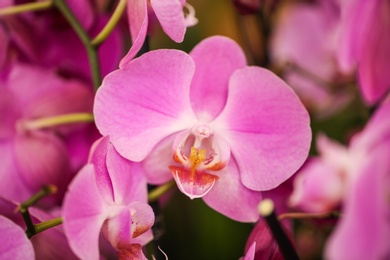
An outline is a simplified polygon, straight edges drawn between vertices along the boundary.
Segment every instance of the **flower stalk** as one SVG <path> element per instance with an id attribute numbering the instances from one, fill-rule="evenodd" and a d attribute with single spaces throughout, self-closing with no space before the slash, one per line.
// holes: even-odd
<path id="1" fill-rule="evenodd" d="M 100 32 L 92 41 L 92 45 L 97 46 L 98 46 L 103 43 L 110 34 L 114 29 L 118 23 L 126 7 L 127 1 L 128 0 L 120 0 L 117 6 L 109 20 L 106 25 Z"/>
<path id="2" fill-rule="evenodd" d="M 84 45 L 86 49 L 89 61 L 91 71 L 92 79 L 95 90 L 100 86 L 102 79 L 99 60 L 96 46 L 93 45 L 89 36 L 85 30 L 81 25 L 70 9 L 63 0 L 53 0 L 54 6 L 59 10 L 69 23 Z"/>
<path id="3" fill-rule="evenodd" d="M 23 122 L 23 129 L 32 130 L 36 130 L 44 128 L 52 127 L 62 125 L 73 123 L 92 122 L 94 121 L 94 117 L 93 114 L 89 113 L 69 113 L 71 114 L 66 114 L 49 117 L 42 118 L 34 120 Z"/>
<path id="4" fill-rule="evenodd" d="M 0 9 L 0 17 L 12 15 L 14 15 L 26 12 L 38 11 L 45 10 L 51 8 L 53 4 L 53 0 L 49 0 L 47 1 L 35 2 L 22 4 L 3 8 Z"/>
<path id="5" fill-rule="evenodd" d="M 159 198 L 170 190 L 175 186 L 175 181 L 173 180 L 170 181 L 156 188 L 150 192 L 149 191 L 148 197 L 148 201 L 150 202 L 154 202 L 158 200 Z"/>

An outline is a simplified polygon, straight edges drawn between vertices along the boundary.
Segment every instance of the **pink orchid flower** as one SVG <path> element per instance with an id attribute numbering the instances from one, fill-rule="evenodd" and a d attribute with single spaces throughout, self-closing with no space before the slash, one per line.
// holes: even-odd
<path id="1" fill-rule="evenodd" d="M 41 189 L 45 185 L 51 184 L 59 187 L 56 196 L 57 202 L 61 200 L 67 185 L 73 176 L 70 161 L 71 155 L 68 151 L 64 138 L 72 134 L 83 131 L 85 124 L 47 128 L 43 128 L 36 125 L 36 120 L 68 113 L 91 112 L 93 97 L 91 89 L 80 81 L 63 79 L 51 71 L 36 67 L 17 64 L 19 65 L 14 65 L 6 81 L 0 81 L 0 154 L 1 152 L 0 162 L 2 166 L 0 170 L 0 194 L 6 198 L 18 201 L 24 201 Z"/>
<path id="2" fill-rule="evenodd" d="M 152 209 L 147 203 L 147 187 L 145 179 L 137 164 L 126 160 L 118 154 L 109 142 L 109 138 L 105 137 L 96 142 L 92 149 L 89 163 L 79 173 L 72 182 L 65 197 L 63 208 L 64 230 L 73 251 L 82 259 L 99 259 L 99 235 L 102 231 L 105 237 L 122 258 L 136 255 L 140 258 L 129 258 L 132 259 L 146 259 L 142 252 L 142 246 L 152 239 L 152 235 L 150 229 L 154 222 L 154 214 Z"/>
<path id="3" fill-rule="evenodd" d="M 308 166 L 303 168 L 301 173 L 296 177 L 296 189 L 290 200 L 305 209 L 312 211 L 330 211 L 342 205 L 342 216 L 330 238 L 326 247 L 325 254 L 327 259 L 387 259 L 390 255 L 390 250 L 387 237 L 390 232 L 390 224 L 389 220 L 390 206 L 388 202 L 390 186 L 390 164 L 388 159 L 390 154 L 390 121 L 388 117 L 390 110 L 390 101 L 380 107 L 366 125 L 363 131 L 353 137 L 348 147 L 346 147 L 321 137 L 320 142 L 320 157 L 314 161 Z"/>
<path id="4" fill-rule="evenodd" d="M 342 68 L 347 71 L 356 66 L 358 73 L 359 85 L 363 99 L 368 105 L 372 105 L 383 99 L 390 90 L 390 75 L 387 70 L 390 66 L 390 19 L 388 19 L 390 12 L 390 3 L 386 0 L 377 0 L 371 1 L 355 0 L 344 1 L 342 16 L 342 26 L 340 30 L 339 55 L 339 61 Z M 355 26 L 359 23 L 359 29 Z"/>
<path id="5" fill-rule="evenodd" d="M 261 191 L 273 189 L 290 177 L 301 165 L 307 157 L 311 139 L 308 113 L 290 87 L 270 71 L 257 67 L 246 66 L 244 53 L 235 42 L 225 37 L 214 36 L 199 43 L 189 55 L 179 50 L 159 50 L 149 52 L 129 63 L 106 77 L 96 95 L 94 111 L 97 127 L 103 135 L 109 135 L 114 146 L 125 158 L 135 161 L 143 161 L 148 181 L 154 184 L 164 183 L 173 177 L 181 191 L 192 199 L 202 197 L 208 205 L 225 215 L 239 221 L 257 221 L 258 215 L 256 208 L 261 198 Z"/>
<path id="6" fill-rule="evenodd" d="M 193 7 L 187 4 L 185 0 L 153 0 L 149 1 L 145 0 L 128 0 L 127 9 L 130 30 L 132 41 L 132 46 L 127 55 L 121 60 L 120 68 L 133 59 L 141 48 L 145 40 L 148 31 L 149 17 L 150 14 L 148 10 L 153 9 L 154 13 L 161 25 L 165 33 L 175 42 L 182 42 L 186 31 L 187 27 L 195 25 L 197 21 Z M 187 8 L 189 12 L 187 15 L 184 14 L 183 7 Z"/>

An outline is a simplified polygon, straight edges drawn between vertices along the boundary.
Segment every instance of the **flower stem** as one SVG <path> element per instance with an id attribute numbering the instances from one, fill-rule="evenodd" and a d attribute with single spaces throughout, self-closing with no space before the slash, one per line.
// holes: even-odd
<path id="1" fill-rule="evenodd" d="M 72 123 L 89 122 L 93 122 L 94 118 L 93 114 L 89 113 L 70 113 L 72 114 L 67 114 L 54 116 L 50 117 L 42 118 L 34 120 L 23 122 L 23 128 L 29 130 L 34 130 L 51 127 L 61 125 Z"/>
<path id="2" fill-rule="evenodd" d="M 99 62 L 97 50 L 96 46 L 93 45 L 89 36 L 85 30 L 81 25 L 70 9 L 63 0 L 53 0 L 55 7 L 59 10 L 69 23 L 84 45 L 86 49 L 89 61 L 91 71 L 92 79 L 95 90 L 100 86 L 102 79 L 101 75 Z"/>
<path id="3" fill-rule="evenodd" d="M 104 42 L 105 40 L 110 34 L 118 23 L 125 9 L 128 0 L 120 0 L 110 19 L 107 23 L 106 25 L 100 32 L 92 41 L 92 45 L 97 46 L 98 46 Z"/>
<path id="4" fill-rule="evenodd" d="M 51 228 L 62 224 L 62 219 L 60 216 L 59 218 L 55 218 L 50 220 L 39 223 L 34 225 L 36 233 L 34 235 L 41 232 Z"/>
<path id="5" fill-rule="evenodd" d="M 327 218 L 337 218 L 341 216 L 339 212 L 335 212 L 331 211 L 333 212 L 315 213 L 297 212 L 291 212 L 282 214 L 278 216 L 279 221 L 280 220 L 287 219 L 297 219 L 316 218 L 324 219 Z"/>
<path id="6" fill-rule="evenodd" d="M 21 209 L 26 209 L 36 203 L 44 197 L 48 195 L 49 195 L 53 194 L 57 192 L 57 187 L 53 185 L 47 185 L 43 187 L 36 193 L 26 201 L 20 204 L 18 208 L 18 209 L 23 210 Z"/>
<path id="7" fill-rule="evenodd" d="M 2 16 L 13 15 L 22 13 L 27 12 L 45 10 L 51 8 L 53 4 L 52 0 L 48 0 L 48 1 L 35 2 L 17 5 L 3 8 L 0 9 L 0 17 Z"/>
<path id="8" fill-rule="evenodd" d="M 283 230 L 276 216 L 273 202 L 269 199 L 264 199 L 259 205 L 259 212 L 261 216 L 265 219 L 278 245 L 281 252 L 285 259 L 290 259 L 292 260 L 299 259 L 298 255 L 291 242 Z"/>
<path id="9" fill-rule="evenodd" d="M 173 180 L 170 181 L 156 188 L 150 192 L 149 191 L 148 197 L 148 201 L 150 202 L 154 202 L 158 200 L 158 199 L 172 188 L 174 187 L 175 181 Z"/>

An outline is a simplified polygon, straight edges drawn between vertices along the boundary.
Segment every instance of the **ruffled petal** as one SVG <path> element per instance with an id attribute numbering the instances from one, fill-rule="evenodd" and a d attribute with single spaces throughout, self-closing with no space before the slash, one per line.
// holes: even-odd
<path id="1" fill-rule="evenodd" d="M 246 59 L 242 50 L 238 44 L 229 38 L 221 36 L 214 36 L 202 41 L 192 50 L 190 54 L 194 61 L 196 66 L 195 72 L 191 86 L 191 103 L 193 108 L 199 119 L 208 120 L 214 119 L 222 110 L 225 105 L 227 97 L 229 78 L 234 71 L 246 65 Z"/>
<path id="2" fill-rule="evenodd" d="M 107 208 L 109 209 L 107 204 L 105 204 L 100 195 L 96 185 L 95 170 L 93 165 L 89 164 L 84 167 L 70 184 L 69 189 L 64 199 L 63 212 L 63 222 L 64 230 L 73 251 L 82 259 L 99 259 L 99 252 L 98 241 L 101 228 L 108 215 Z"/>
<path id="3" fill-rule="evenodd" d="M 164 31 L 173 41 L 178 42 L 182 42 L 186 31 L 186 25 L 183 11 L 183 7 L 179 0 L 151 0 L 151 4 L 156 16 L 160 23 Z"/>
<path id="4" fill-rule="evenodd" d="M 137 54 L 141 48 L 145 40 L 147 32 L 148 26 L 147 0 L 128 0 L 127 5 L 127 11 L 129 23 L 130 32 L 132 40 L 132 45 L 129 51 L 125 57 L 120 61 L 119 67 L 122 68 L 132 60 Z"/>
<path id="5" fill-rule="evenodd" d="M 130 63 L 122 69 L 111 73 L 104 80 L 96 95 L 94 110 L 96 124 L 102 135 L 110 135 L 111 141 L 119 153 L 126 158 L 133 161 L 141 161 L 150 153 L 154 146 L 167 136 L 177 131 L 185 129 L 194 124 L 196 120 L 191 108 L 189 98 L 189 89 L 194 69 L 194 64 L 190 57 L 183 52 L 175 50 L 159 50 L 149 52 Z"/>
<path id="6" fill-rule="evenodd" d="M 0 231 L 2 235 L 0 246 L 0 254 L 2 259 L 10 259 L 8 260 L 15 259 L 31 259 L 31 260 L 35 259 L 35 255 L 33 247 L 30 241 L 22 228 L 10 220 L 0 215 Z"/>
<path id="7" fill-rule="evenodd" d="M 116 204 L 126 205 L 133 201 L 138 201 L 147 202 L 147 185 L 145 177 L 139 163 L 135 163 L 128 160 L 122 157 L 115 149 L 111 144 L 108 144 L 107 159 L 107 167 L 110 177 L 114 193 L 114 200 Z"/>
<path id="8" fill-rule="evenodd" d="M 215 173 L 219 178 L 212 189 L 203 198 L 207 205 L 224 215 L 234 220 L 242 222 L 253 222 L 257 221 L 259 214 L 257 210 L 258 205 L 262 197 L 261 192 L 251 190 L 247 188 L 241 183 L 237 165 L 234 161 L 231 161 L 228 166 L 224 169 Z"/>
<path id="9" fill-rule="evenodd" d="M 232 76 L 229 83 L 229 95 L 225 108 L 213 124 L 213 129 L 226 139 L 237 162 L 242 182 L 248 188 L 254 190 L 266 190 L 274 188 L 283 182 L 299 169 L 307 157 L 309 151 L 311 139 L 311 131 L 309 123 L 309 115 L 295 93 L 279 78 L 267 70 L 257 67 L 246 67 L 235 72 Z"/>

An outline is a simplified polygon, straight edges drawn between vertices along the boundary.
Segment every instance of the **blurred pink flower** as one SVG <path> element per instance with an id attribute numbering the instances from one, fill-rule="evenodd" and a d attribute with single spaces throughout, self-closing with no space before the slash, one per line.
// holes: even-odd
<path id="1" fill-rule="evenodd" d="M 165 33 L 175 42 L 182 42 L 186 31 L 186 27 L 195 25 L 197 21 L 193 7 L 188 5 L 185 0 L 153 0 L 149 1 L 145 0 L 128 0 L 127 11 L 132 42 L 132 46 L 126 56 L 121 61 L 120 67 L 124 66 L 133 59 L 141 48 L 145 40 L 147 34 L 150 15 L 153 14 L 151 10 L 152 8 L 154 13 L 161 25 Z M 189 12 L 186 16 L 183 10 L 185 6 Z"/>
<path id="2" fill-rule="evenodd" d="M 16 225 L 15 231 L 18 228 L 23 232 L 18 235 L 18 239 L 23 240 L 27 240 L 28 242 L 27 248 L 19 248 L 17 252 L 12 252 L 9 247 L 5 252 L 0 250 L 0 259 L 29 259 L 27 258 L 18 258 L 18 254 L 31 254 L 36 256 L 30 259 L 77 259 L 71 250 L 63 231 L 61 225 L 51 228 L 28 239 L 25 232 L 26 226 L 21 214 L 15 210 L 18 206 L 18 204 L 0 197 L 0 218 L 4 217 Z M 51 212 L 45 212 L 34 207 L 29 207 L 30 216 L 34 224 L 50 220 L 59 216 L 55 209 Z M 15 242 L 11 237 L 2 232 L 4 240 L 2 241 L 1 246 L 7 246 L 7 243 Z M 6 258 L 7 254 L 11 254 L 10 258 Z M 33 248 L 29 249 L 31 244 Z"/>
<path id="3" fill-rule="evenodd" d="M 151 227 L 154 222 L 154 214 L 152 209 L 147 203 L 147 188 L 146 181 L 138 164 L 128 161 L 119 155 L 109 142 L 109 138 L 105 137 L 96 142 L 92 149 L 89 163 L 82 169 L 72 182 L 66 195 L 64 201 L 63 209 L 64 229 L 72 249 L 81 259 L 99 259 L 99 235 L 102 231 L 105 237 L 118 252 L 120 256 L 138 255 L 139 259 L 146 259 L 143 255 L 141 246 L 152 240 Z"/>
<path id="4" fill-rule="evenodd" d="M 357 66 L 359 85 L 363 99 L 369 106 L 378 103 L 378 101 L 383 100 L 390 89 L 390 75 L 387 70 L 390 66 L 390 2 L 386 0 L 375 0 L 371 1 L 359 0 L 351 0 L 347 1 L 343 1 L 342 17 L 340 35 L 339 61 L 341 66 L 346 72 Z"/>
<path id="5" fill-rule="evenodd" d="M 290 177 L 301 165 L 307 156 L 311 138 L 308 114 L 294 92 L 280 79 L 269 71 L 258 67 L 247 67 L 243 52 L 237 44 L 228 38 L 218 36 L 208 38 L 196 46 L 190 55 L 178 50 L 160 50 L 149 52 L 106 77 L 96 95 L 94 111 L 97 127 L 103 135 L 109 135 L 114 146 L 124 157 L 134 161 L 143 161 L 148 181 L 154 184 L 160 184 L 169 180 L 173 176 L 180 190 L 192 199 L 202 197 L 209 206 L 223 214 L 240 221 L 257 221 L 258 215 L 256 208 L 261 198 L 261 191 L 272 189 Z"/>
<path id="6" fill-rule="evenodd" d="M 390 101 L 380 106 L 369 121 L 363 131 L 354 136 L 347 148 L 321 137 L 319 141 L 320 157 L 302 169 L 296 178 L 296 189 L 290 200 L 295 205 L 311 211 L 330 211 L 341 205 L 342 209 L 342 215 L 326 247 L 326 257 L 330 259 L 387 259 L 390 255 L 390 249 L 388 245 L 387 238 L 390 231 L 390 207 L 388 200 L 390 193 L 390 162 L 388 158 L 390 154 L 390 121 L 388 117 L 390 110 Z M 350 245 L 355 245 L 352 251 Z"/>
<path id="7" fill-rule="evenodd" d="M 340 7 L 332 0 L 321 0 L 314 3 L 290 3 L 284 6 L 274 27 L 274 32 L 271 39 L 271 53 L 272 61 L 277 65 L 284 68 L 283 75 L 288 83 L 292 86 L 307 108 L 317 117 L 325 117 L 335 113 L 341 109 L 351 100 L 353 96 L 350 90 L 338 83 L 342 83 L 345 77 L 340 72 L 337 62 L 337 53 L 336 38 L 340 17 Z"/>
<path id="8" fill-rule="evenodd" d="M 6 198 L 21 201 L 25 200 L 38 191 L 42 186 L 50 184 L 58 186 L 57 198 L 61 199 L 66 187 L 72 176 L 69 161 L 69 155 L 63 138 L 70 134 L 83 129 L 83 124 L 70 126 L 56 127 L 43 129 L 34 127 L 34 120 L 68 113 L 83 112 L 91 112 L 93 93 L 83 83 L 73 80 L 65 80 L 50 71 L 30 66 L 14 65 L 6 81 L 0 81 L 0 118 L 2 123 L 0 127 L 0 150 L 2 155 L 0 159 L 1 166 L 0 173 L 0 194 Z"/>
<path id="9" fill-rule="evenodd" d="M 0 216 L 0 230 L 1 234 L 0 243 L 0 255 L 1 259 L 9 260 L 14 259 L 27 259 L 25 260 L 31 259 L 31 260 L 35 259 L 34 249 L 30 241 L 22 228 L 10 220 L 1 215 Z"/>

